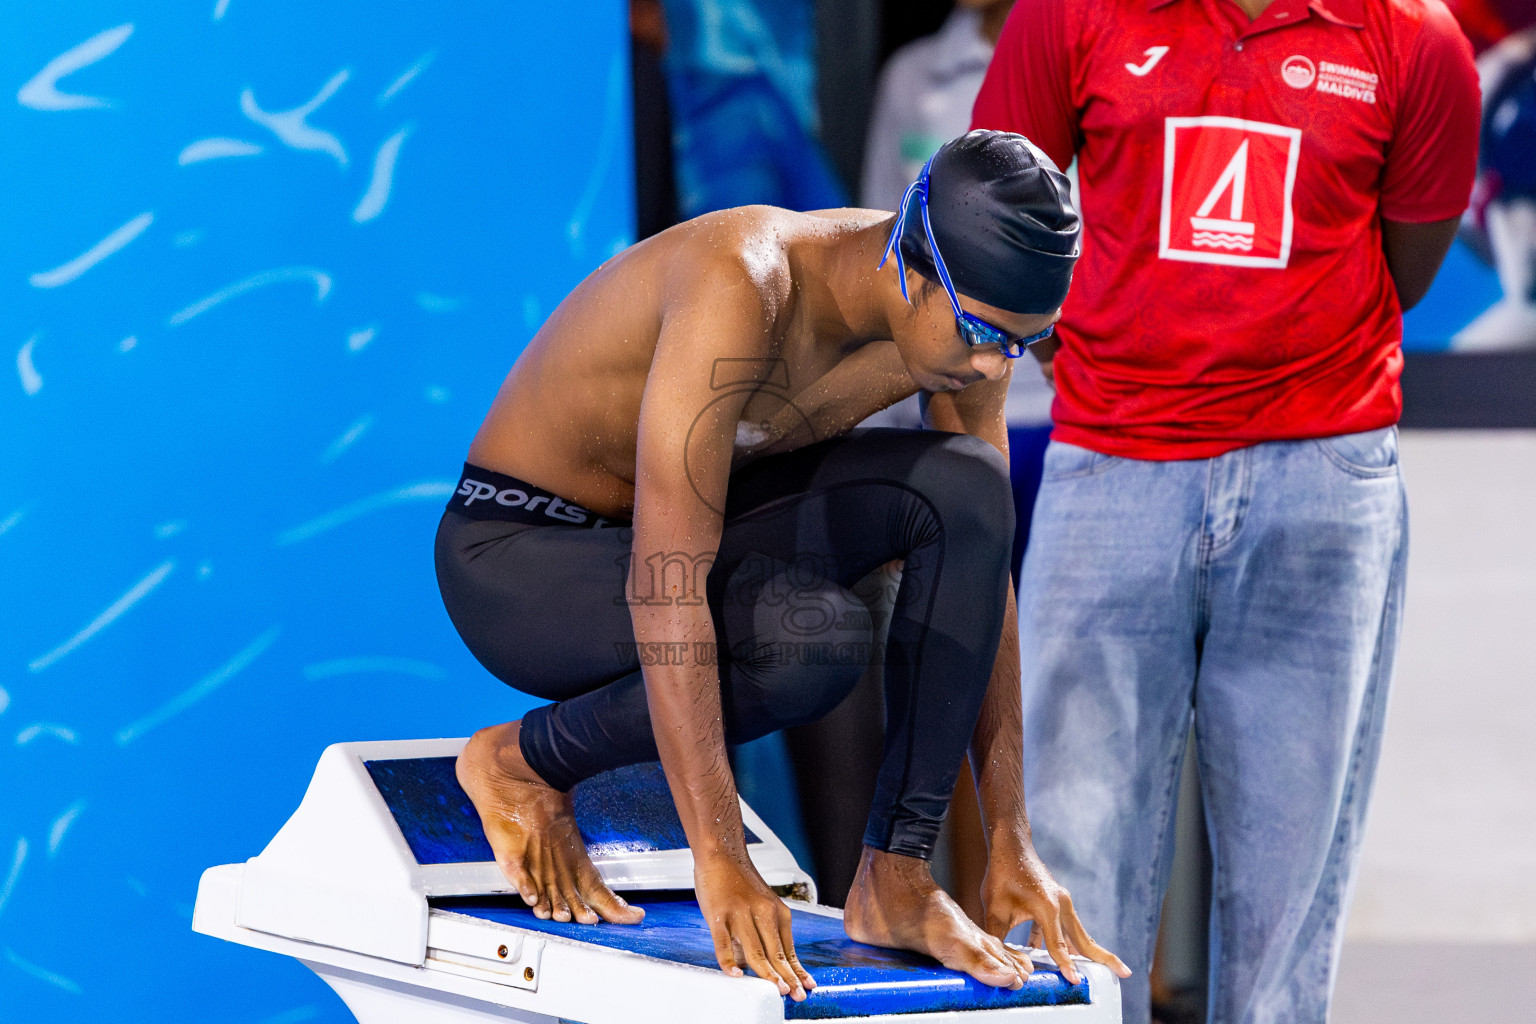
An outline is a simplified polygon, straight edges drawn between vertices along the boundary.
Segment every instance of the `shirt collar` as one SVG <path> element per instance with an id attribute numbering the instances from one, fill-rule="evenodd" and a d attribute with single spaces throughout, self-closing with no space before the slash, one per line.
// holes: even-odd
<path id="1" fill-rule="evenodd" d="M 1325 20 L 1356 29 L 1364 28 L 1364 0 L 1309 0 L 1308 7 Z M 1157 10 L 1175 2 L 1175 0 L 1150 0 L 1148 10 Z"/>

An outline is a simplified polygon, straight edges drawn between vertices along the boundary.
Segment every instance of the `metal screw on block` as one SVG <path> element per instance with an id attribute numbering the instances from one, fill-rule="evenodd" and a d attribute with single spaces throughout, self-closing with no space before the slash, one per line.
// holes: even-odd
<path id="1" fill-rule="evenodd" d="M 531 966 L 524 969 L 523 975 L 526 981 L 532 981 L 534 977 L 534 970 Z"/>
<path id="2" fill-rule="evenodd" d="M 507 945 L 501 945 L 497 951 L 498 956 L 503 959 L 507 957 L 509 952 Z"/>

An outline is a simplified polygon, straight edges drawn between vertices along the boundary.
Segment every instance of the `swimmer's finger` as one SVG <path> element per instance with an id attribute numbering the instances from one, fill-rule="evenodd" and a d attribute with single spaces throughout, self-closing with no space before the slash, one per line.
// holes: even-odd
<path id="1" fill-rule="evenodd" d="M 739 978 L 744 975 L 741 963 L 741 958 L 737 953 L 728 924 L 723 920 L 709 921 L 711 937 L 717 961 L 723 971 L 728 975 Z"/>
<path id="2" fill-rule="evenodd" d="M 1062 900 L 1062 914 L 1064 927 L 1073 944 L 1083 956 L 1108 967 L 1122 979 L 1130 977 L 1132 972 L 1117 956 L 1095 942 L 1088 934 L 1076 914 L 1069 897 L 1064 894 Z"/>
<path id="3" fill-rule="evenodd" d="M 808 991 L 815 988 L 815 980 L 801 964 L 796 953 L 792 930 L 792 915 L 788 908 L 784 907 L 778 921 L 780 941 L 787 952 L 789 961 L 804 989 Z"/>
<path id="4" fill-rule="evenodd" d="M 804 982 L 801 977 L 802 972 L 795 958 L 792 938 L 785 935 L 788 929 L 775 911 L 761 912 L 752 915 L 759 939 L 776 977 L 788 990 L 787 994 L 795 1001 L 803 1001 L 806 996 Z M 788 910 L 781 904 L 777 904 L 787 916 Z"/>
<path id="5" fill-rule="evenodd" d="M 1064 977 L 1074 985 L 1081 983 L 1081 976 L 1071 958 L 1071 953 L 1063 933 L 1058 914 L 1053 914 L 1037 921 L 1037 925 L 1044 929 L 1044 947 L 1060 969 Z"/>
<path id="6" fill-rule="evenodd" d="M 780 976 L 764 946 L 764 942 L 754 918 L 749 912 L 734 918 L 733 934 L 741 946 L 747 965 L 758 977 L 775 983 L 782 995 L 789 995 L 796 986 Z"/>

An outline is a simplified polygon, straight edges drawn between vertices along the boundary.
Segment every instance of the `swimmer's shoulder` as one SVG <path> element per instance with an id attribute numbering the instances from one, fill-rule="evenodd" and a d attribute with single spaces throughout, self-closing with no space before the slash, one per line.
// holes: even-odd
<path id="1" fill-rule="evenodd" d="M 793 289 L 788 246 L 804 227 L 800 222 L 806 215 L 770 206 L 756 205 L 738 207 L 708 213 L 668 229 L 643 244 L 655 246 L 648 259 L 664 281 L 663 294 L 669 301 L 692 305 L 703 299 L 712 303 L 723 300 L 737 307 L 760 307 L 771 313 Z"/>
<path id="2" fill-rule="evenodd" d="M 766 205 L 748 205 L 704 214 L 654 235 L 614 258 L 613 265 L 624 264 L 623 276 L 653 283 L 663 320 L 671 309 L 693 309 L 701 303 L 743 315 L 754 311 L 763 317 L 765 327 L 776 322 L 790 309 L 796 288 L 794 251 L 797 245 L 817 243 L 890 217 L 887 212 L 854 208 L 799 212 Z"/>

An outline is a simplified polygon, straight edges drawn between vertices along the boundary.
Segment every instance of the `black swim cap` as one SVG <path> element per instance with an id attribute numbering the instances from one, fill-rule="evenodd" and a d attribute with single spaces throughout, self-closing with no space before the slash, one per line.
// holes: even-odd
<path id="1" fill-rule="evenodd" d="M 1064 301 L 1079 252 L 1081 222 L 1071 200 L 1068 180 L 1045 153 L 1019 134 L 976 129 L 942 146 L 928 164 L 928 206 L 935 244 L 957 291 L 993 306 L 1019 314 L 1053 313 Z M 900 242 L 902 256 L 919 274 L 939 282 L 924 227 L 921 204 L 915 197 L 907 209 Z"/>

